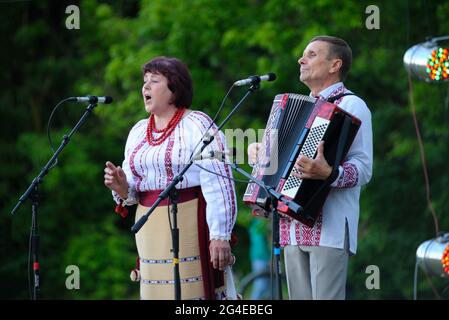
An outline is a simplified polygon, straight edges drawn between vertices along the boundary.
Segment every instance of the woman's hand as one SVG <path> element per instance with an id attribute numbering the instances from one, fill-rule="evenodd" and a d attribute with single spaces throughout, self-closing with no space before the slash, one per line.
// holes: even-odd
<path id="1" fill-rule="evenodd" d="M 227 266 L 233 264 L 234 260 L 233 255 L 232 257 L 229 241 L 223 240 L 211 240 L 209 246 L 211 261 L 215 269 L 219 269 L 221 271 Z"/>
<path id="2" fill-rule="evenodd" d="M 105 173 L 104 178 L 104 183 L 107 187 L 116 192 L 121 198 L 126 200 L 128 196 L 128 185 L 125 172 L 123 170 L 120 166 L 115 166 L 112 162 L 107 161 L 106 166 L 104 170 Z"/>

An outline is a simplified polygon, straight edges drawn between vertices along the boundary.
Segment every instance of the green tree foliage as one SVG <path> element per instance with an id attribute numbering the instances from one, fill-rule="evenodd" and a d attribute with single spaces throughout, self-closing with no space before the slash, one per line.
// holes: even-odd
<path id="1" fill-rule="evenodd" d="M 136 253 L 133 235 L 129 230 L 133 219 L 132 214 L 123 220 L 114 213 L 110 192 L 103 186 L 103 165 L 107 159 L 119 164 L 123 159 L 124 144 L 130 128 L 138 120 L 146 117 L 141 97 L 142 65 L 156 55 L 176 56 L 188 64 L 194 81 L 194 107 L 213 116 L 232 82 L 252 74 L 277 73 L 277 82 L 262 84 L 262 88 L 249 98 L 225 128 L 232 129 L 264 128 L 274 95 L 283 92 L 309 93 L 307 88 L 299 82 L 297 61 L 310 38 L 320 34 L 336 35 L 346 39 L 353 49 L 354 63 L 346 85 L 367 101 L 373 116 L 375 162 L 373 179 L 362 193 L 358 253 L 350 259 L 349 299 L 410 299 L 412 295 L 415 252 L 420 243 L 435 236 L 433 221 L 428 208 L 418 145 L 408 98 L 409 89 L 402 59 L 404 52 L 413 44 L 424 41 L 426 36 L 444 34 L 449 28 L 447 3 L 419 1 L 376 1 L 380 11 L 380 30 L 367 30 L 365 25 L 367 1 L 233 0 L 160 0 L 106 1 L 85 0 L 81 1 L 25 1 L 0 3 L 0 29 L 3 35 L 4 48 L 0 53 L 2 63 L 0 105 L 4 121 L 1 128 L 2 167 L 0 171 L 0 228 L 1 240 L 0 295 L 6 298 L 27 298 L 27 259 L 31 206 L 28 200 L 14 217 L 8 213 L 51 155 L 46 136 L 46 122 L 54 105 L 64 97 L 92 94 L 114 96 L 114 103 L 109 106 L 98 106 L 60 156 L 58 165 L 52 169 L 39 188 L 42 195 L 39 216 L 41 241 L 42 297 L 50 299 L 134 299 L 138 297 L 138 286 L 129 283 L 129 271 L 135 264 Z M 413 81 L 413 90 L 420 130 L 424 141 L 433 202 L 442 232 L 449 229 L 447 149 L 449 120 L 447 85 L 433 85 Z M 52 137 L 56 148 L 84 111 L 83 105 L 66 104 L 56 112 L 52 128 Z M 236 271 L 239 276 L 249 271 L 247 228 L 252 217 L 248 209 L 240 201 L 237 231 L 239 238 Z M 77 265 L 81 272 L 81 290 L 65 289 L 66 265 Z M 366 269 L 370 264 L 380 267 L 380 290 L 369 290 L 365 287 Z M 77 4 L 81 13 L 79 30 L 65 28 L 66 6 Z M 420 272 L 418 286 L 419 298 L 435 298 L 430 284 Z M 224 110 L 225 115 L 245 92 L 245 88 L 236 88 L 231 93 Z M 432 277 L 433 284 L 440 293 L 448 283 Z M 238 183 L 237 193 L 240 200 L 246 185 Z M 244 151 L 246 144 L 236 147 Z"/>

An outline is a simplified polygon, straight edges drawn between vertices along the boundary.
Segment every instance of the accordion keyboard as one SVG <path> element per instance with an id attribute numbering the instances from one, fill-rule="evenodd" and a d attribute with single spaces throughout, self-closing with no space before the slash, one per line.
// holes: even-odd
<path id="1" fill-rule="evenodd" d="M 323 137 L 330 122 L 329 120 L 317 116 L 314 120 L 309 133 L 300 151 L 299 156 L 305 156 L 312 159 L 315 155 L 319 144 Z M 299 172 L 294 166 L 280 193 L 287 196 L 292 198 L 295 196 L 297 191 L 300 187 L 303 180 L 291 174 L 294 173 L 299 173 Z"/>

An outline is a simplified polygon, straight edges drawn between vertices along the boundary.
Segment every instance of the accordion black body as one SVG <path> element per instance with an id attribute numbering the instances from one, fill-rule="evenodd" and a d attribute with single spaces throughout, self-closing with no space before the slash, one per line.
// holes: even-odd
<path id="1" fill-rule="evenodd" d="M 336 160 L 342 162 L 348 151 L 361 124 L 360 120 L 333 104 L 323 100 L 297 94 L 288 93 L 276 95 L 267 123 L 262 141 L 262 146 L 258 153 L 258 160 L 253 169 L 252 175 L 302 207 L 302 211 L 298 213 L 291 211 L 283 202 L 279 202 L 277 208 L 278 212 L 289 216 L 309 226 L 313 226 L 320 212 L 330 190 L 330 182 L 321 180 L 301 179 L 291 175 L 297 170 L 293 167 L 297 159 L 301 154 L 314 159 L 316 155 L 319 142 L 324 141 L 324 155 L 329 165 L 333 167 Z M 242 200 L 253 209 L 253 215 L 259 215 L 268 216 L 270 211 L 270 198 L 266 191 L 254 183 L 249 183 Z"/>

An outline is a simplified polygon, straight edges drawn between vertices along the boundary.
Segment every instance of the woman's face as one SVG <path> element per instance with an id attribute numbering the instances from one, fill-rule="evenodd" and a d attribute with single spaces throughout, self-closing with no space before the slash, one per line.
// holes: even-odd
<path id="1" fill-rule="evenodd" d="M 169 109 L 170 106 L 175 107 L 171 102 L 173 94 L 168 87 L 168 81 L 166 77 L 160 74 L 147 72 L 144 76 L 144 83 L 142 89 L 142 93 L 144 101 L 146 111 L 150 113 L 158 115 Z"/>

